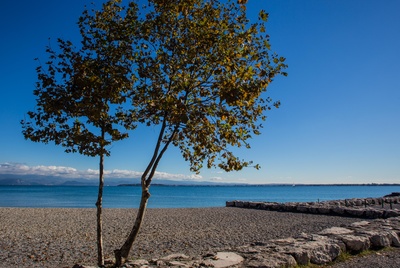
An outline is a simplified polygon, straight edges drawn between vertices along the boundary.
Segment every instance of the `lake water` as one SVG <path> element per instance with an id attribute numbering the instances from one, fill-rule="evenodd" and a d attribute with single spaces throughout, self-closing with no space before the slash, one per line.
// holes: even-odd
<path id="1" fill-rule="evenodd" d="M 286 202 L 321 201 L 355 198 L 381 197 L 392 192 L 400 192 L 400 186 L 284 186 L 159 186 L 155 185 L 150 188 L 151 196 L 149 203 L 149 208 L 186 208 L 209 207 L 224 207 L 227 200 Z M 0 207 L 47 207 L 80 208 L 94 208 L 97 197 L 97 187 L 87 186 L 0 186 Z M 103 208 L 135 208 L 139 206 L 141 190 L 140 186 L 119 187 L 115 186 L 104 187 Z"/>

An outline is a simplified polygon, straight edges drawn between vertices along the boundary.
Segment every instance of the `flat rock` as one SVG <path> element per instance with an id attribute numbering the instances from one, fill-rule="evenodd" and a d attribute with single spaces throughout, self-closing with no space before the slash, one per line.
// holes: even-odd
<path id="1" fill-rule="evenodd" d="M 222 268 L 240 264 L 241 263 L 244 261 L 244 258 L 241 256 L 235 253 L 231 252 L 218 252 L 214 258 L 213 260 L 210 260 L 211 264 L 216 268 Z"/>
<path id="2" fill-rule="evenodd" d="M 323 235 L 337 235 L 350 234 L 355 232 L 347 228 L 339 227 L 331 227 L 333 228 L 329 228 L 325 229 L 318 234 Z"/>
<path id="3" fill-rule="evenodd" d="M 184 254 L 172 254 L 162 258 L 161 260 L 165 261 L 178 260 L 186 260 L 190 259 L 190 257 Z"/>
<path id="4" fill-rule="evenodd" d="M 358 221 L 360 222 L 355 222 L 349 225 L 352 227 L 357 227 L 355 228 L 360 227 L 364 227 L 370 224 L 370 222 L 366 221 Z"/>
<path id="5" fill-rule="evenodd" d="M 178 261 L 171 261 L 170 263 L 169 261 L 169 266 L 172 267 L 180 267 L 184 268 L 186 267 L 190 267 L 189 265 Z"/>

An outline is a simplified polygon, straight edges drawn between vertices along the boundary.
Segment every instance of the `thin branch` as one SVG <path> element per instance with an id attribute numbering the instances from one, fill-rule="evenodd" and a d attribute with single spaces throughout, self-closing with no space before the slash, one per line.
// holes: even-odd
<path id="1" fill-rule="evenodd" d="M 179 128 L 179 123 L 175 125 L 175 127 L 168 140 L 165 144 L 163 148 L 159 154 L 151 169 L 151 172 L 148 177 L 146 183 L 147 188 L 150 184 L 155 173 L 157 167 L 163 155 L 172 141 L 174 136 L 177 132 Z"/>
<path id="2" fill-rule="evenodd" d="M 165 115 L 163 121 L 160 131 L 156 146 L 154 151 L 153 156 L 147 167 L 142 176 L 141 182 L 142 180 L 142 186 L 146 179 L 146 178 L 148 174 L 153 167 L 158 155 L 159 155 L 159 151 L 163 136 L 167 125 L 167 120 Z"/>

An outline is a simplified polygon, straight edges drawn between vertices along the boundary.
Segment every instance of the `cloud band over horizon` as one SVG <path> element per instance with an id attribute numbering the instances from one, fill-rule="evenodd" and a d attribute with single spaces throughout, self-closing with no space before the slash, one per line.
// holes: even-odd
<path id="1" fill-rule="evenodd" d="M 97 178 L 99 174 L 99 170 L 90 169 L 84 170 L 79 170 L 71 167 L 59 166 L 43 166 L 45 165 L 31 166 L 20 163 L 7 163 L 0 163 L 0 174 L 25 175 L 55 176 L 63 178 L 68 178 L 93 179 Z M 201 180 L 204 178 L 200 175 L 192 174 L 191 175 L 179 174 L 174 174 L 163 172 L 159 172 L 155 172 L 154 180 L 160 179 L 167 180 L 183 181 L 184 180 Z M 122 179 L 139 178 L 142 176 L 143 172 L 128 170 L 113 169 L 115 170 L 105 170 L 104 174 L 106 178 L 115 178 Z"/>

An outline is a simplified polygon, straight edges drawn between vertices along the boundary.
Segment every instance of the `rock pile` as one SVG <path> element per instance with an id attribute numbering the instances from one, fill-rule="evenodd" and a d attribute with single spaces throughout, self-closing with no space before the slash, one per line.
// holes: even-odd
<path id="1" fill-rule="evenodd" d="M 367 221 L 357 222 L 345 228 L 341 227 L 335 227 L 324 230 L 317 234 L 301 234 L 297 237 L 284 239 L 274 240 L 265 245 L 250 245 L 237 249 L 236 252 L 245 258 L 244 267 L 289 267 L 299 265 L 307 265 L 310 263 L 321 265 L 334 261 L 342 252 L 348 252 L 352 254 L 356 254 L 367 249 L 378 249 L 391 246 L 396 247 L 400 247 L 400 242 L 399 238 L 400 232 L 400 217 L 399 217 L 384 220 L 380 219 L 369 222 Z"/>
<path id="2" fill-rule="evenodd" d="M 276 211 L 293 212 L 319 214 L 347 216 L 372 219 L 396 217 L 400 216 L 400 210 L 393 207 L 400 207 L 400 199 L 399 195 L 394 197 L 381 198 L 351 199 L 330 201 L 318 202 L 290 202 L 286 203 L 270 202 L 226 201 L 226 207 L 234 207 L 258 209 Z"/>
<path id="3" fill-rule="evenodd" d="M 393 193 L 383 196 L 386 197 L 400 197 L 400 192 L 391 192 Z"/>
<path id="4" fill-rule="evenodd" d="M 137 260 L 126 263 L 124 267 L 138 267 L 142 268 L 153 267 L 213 267 L 217 268 L 230 267 L 294 267 L 297 265 L 304 265 L 313 264 L 322 265 L 333 261 L 343 252 L 348 252 L 352 254 L 356 254 L 367 249 L 379 249 L 385 247 L 400 247 L 400 217 L 386 219 L 378 219 L 371 221 L 364 221 L 356 222 L 346 227 L 334 227 L 326 229 L 316 234 L 309 234 L 303 233 L 291 238 L 272 240 L 267 243 L 259 243 L 227 249 L 223 251 L 215 253 L 210 253 L 200 257 L 192 257 L 181 254 L 175 254 L 160 258 L 156 258 L 152 260 Z M 89 268 L 89 266 L 76 265 L 72 268 Z M 108 264 L 112 265 L 112 260 L 108 260 Z"/>

